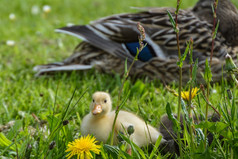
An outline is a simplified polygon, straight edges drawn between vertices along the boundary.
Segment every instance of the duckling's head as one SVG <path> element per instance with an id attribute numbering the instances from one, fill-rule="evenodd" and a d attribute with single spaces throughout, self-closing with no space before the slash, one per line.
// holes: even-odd
<path id="1" fill-rule="evenodd" d="M 112 105 L 110 95 L 108 93 L 104 92 L 95 92 L 92 96 L 92 102 L 90 106 L 90 108 L 92 115 L 97 116 L 102 116 L 110 112 L 111 110 Z"/>

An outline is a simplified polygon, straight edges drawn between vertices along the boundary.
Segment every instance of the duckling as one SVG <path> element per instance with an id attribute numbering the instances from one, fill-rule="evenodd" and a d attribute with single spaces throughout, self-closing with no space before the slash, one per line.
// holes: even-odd
<path id="1" fill-rule="evenodd" d="M 81 126 L 81 133 L 82 135 L 86 135 L 91 134 L 95 136 L 97 140 L 101 142 L 106 143 L 109 137 L 110 133 L 112 129 L 113 121 L 115 117 L 115 111 L 111 111 L 112 106 L 112 102 L 109 94 L 105 92 L 95 92 L 92 96 L 92 102 L 90 106 L 90 112 L 83 118 Z M 124 129 L 125 127 L 125 131 L 129 126 L 133 126 L 134 128 L 134 132 L 135 133 L 131 134 L 130 138 L 134 143 L 140 147 L 145 146 L 149 144 L 154 144 L 161 135 L 156 129 L 150 125 L 148 125 L 148 130 L 144 121 L 134 114 L 130 113 L 126 111 L 120 111 L 117 118 L 115 126 L 114 138 L 113 140 L 115 145 L 119 142 L 116 136 L 117 136 L 119 132 L 121 132 L 125 133 Z M 166 142 L 164 141 L 166 140 L 162 139 L 161 143 Z"/>

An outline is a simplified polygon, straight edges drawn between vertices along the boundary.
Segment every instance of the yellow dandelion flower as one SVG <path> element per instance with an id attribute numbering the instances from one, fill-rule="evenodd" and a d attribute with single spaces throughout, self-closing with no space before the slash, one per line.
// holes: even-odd
<path id="1" fill-rule="evenodd" d="M 77 159 L 88 159 L 93 158 L 91 152 L 98 154 L 100 153 L 100 145 L 96 145 L 96 138 L 89 135 L 88 136 L 84 136 L 79 139 L 75 139 L 73 142 L 69 142 L 67 146 L 68 147 L 66 151 L 64 152 L 69 152 L 67 156 L 65 156 L 69 159 L 73 156 L 76 155 L 77 155 Z"/>
<path id="2" fill-rule="evenodd" d="M 181 94 L 181 96 L 185 101 L 189 101 L 189 91 L 182 91 Z M 191 95 L 191 99 L 192 99 L 198 94 L 196 93 L 200 90 L 196 87 L 192 89 Z"/>

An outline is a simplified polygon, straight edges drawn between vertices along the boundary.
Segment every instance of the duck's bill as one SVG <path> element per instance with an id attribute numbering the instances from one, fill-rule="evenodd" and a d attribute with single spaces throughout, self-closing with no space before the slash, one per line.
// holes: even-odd
<path id="1" fill-rule="evenodd" d="M 100 105 L 95 105 L 92 111 L 92 114 L 95 115 L 100 114 L 102 111 L 102 106 Z"/>

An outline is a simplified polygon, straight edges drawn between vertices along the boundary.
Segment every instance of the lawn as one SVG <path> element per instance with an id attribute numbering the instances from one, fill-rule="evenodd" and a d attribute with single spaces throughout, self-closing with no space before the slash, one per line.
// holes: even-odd
<path id="1" fill-rule="evenodd" d="M 35 78 L 33 68 L 36 65 L 59 61 L 69 56 L 80 40 L 71 36 L 55 33 L 54 29 L 65 26 L 70 23 L 77 24 L 87 24 L 91 21 L 106 16 L 113 14 L 129 12 L 136 12 L 136 10 L 130 8 L 130 6 L 142 7 L 143 6 L 156 6 L 161 7 L 166 6 L 175 7 L 176 1 L 148 0 L 135 0 L 131 1 L 125 0 L 83 0 L 79 1 L 71 0 L 50 0 L 52 1 L 40 0 L 35 1 L 27 0 L 16 0 L 12 1 L 6 0 L 1 0 L 0 5 L 0 13 L 1 17 L 0 24 L 0 57 L 1 61 L 0 66 L 0 106 L 0 125 L 5 125 L 11 121 L 15 121 L 15 125 L 5 129 L 1 130 L 7 138 L 14 143 L 10 146 L 0 144 L 0 158 L 64 158 L 67 153 L 65 153 L 67 143 L 80 136 L 80 126 L 82 118 L 89 112 L 89 106 L 91 102 L 91 95 L 96 91 L 105 91 L 110 93 L 113 100 L 114 109 L 118 93 L 122 83 L 121 77 L 117 74 L 111 75 L 101 73 L 96 70 L 92 70 L 85 72 L 74 72 L 71 74 L 58 74 L 52 77 L 45 77 Z M 123 91 L 122 98 L 125 98 L 126 92 L 131 91 L 130 95 L 123 108 L 125 110 L 133 112 L 141 116 L 138 106 L 142 108 L 146 114 L 148 120 L 151 125 L 158 127 L 161 116 L 166 113 L 165 106 L 169 102 L 174 112 L 177 110 L 177 97 L 167 91 L 163 85 L 157 80 L 152 81 L 146 78 L 142 79 L 132 80 L 130 79 L 125 83 Z M 217 108 L 223 98 L 224 91 L 232 86 L 226 84 L 224 88 L 218 84 L 214 84 L 211 89 L 211 93 L 210 102 Z M 63 119 L 70 121 L 67 126 L 56 129 L 57 125 L 69 105 L 69 110 Z M 187 8 L 192 6 L 197 2 L 194 0 L 182 2 L 182 8 Z M 44 5 L 50 5 L 51 11 L 47 13 L 42 10 Z M 200 99 L 200 110 L 205 110 L 205 102 Z M 56 141 L 54 149 L 50 150 L 48 145 L 53 141 Z M 6 44 L 11 40 L 16 43 L 12 46 Z M 177 90 L 177 85 L 173 83 L 170 87 Z M 9 14 L 14 14 L 15 18 L 9 18 Z M 72 96 L 74 96 L 70 105 L 68 104 Z M 35 8 L 35 13 L 31 13 L 33 8 Z M 237 2 L 233 1 L 237 7 Z M 238 93 L 235 90 L 234 95 Z M 79 99 L 79 103 L 75 104 Z"/>

